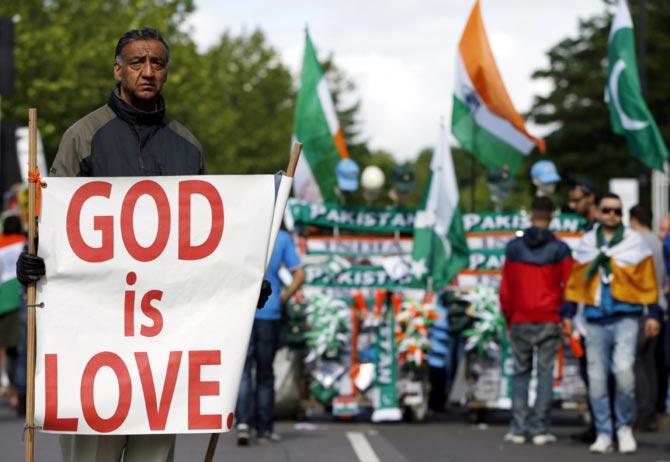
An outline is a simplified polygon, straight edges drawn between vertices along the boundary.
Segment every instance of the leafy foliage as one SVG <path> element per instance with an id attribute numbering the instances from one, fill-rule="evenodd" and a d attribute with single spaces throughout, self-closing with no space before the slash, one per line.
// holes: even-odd
<path id="1" fill-rule="evenodd" d="M 153 1 L 129 0 L 11 0 L 0 3 L 0 15 L 17 18 L 15 37 L 16 91 L 2 99 L 3 118 L 25 122 L 28 107 L 37 106 L 40 131 L 44 142 L 48 164 L 53 159 L 62 133 L 75 121 L 105 103 L 115 83 L 112 72 L 116 42 L 123 33 L 133 28 L 154 27 L 161 31 L 171 47 L 170 73 L 164 92 L 169 113 L 189 128 L 203 144 L 208 170 L 212 173 L 265 173 L 285 169 L 290 145 L 294 93 L 291 75 L 259 30 L 236 38 L 225 32 L 216 45 L 200 54 L 192 39 L 178 28 L 194 9 L 193 0 L 159 0 Z"/>
<path id="2" fill-rule="evenodd" d="M 61 135 L 72 123 L 89 112 L 104 104 L 114 84 L 112 70 L 116 43 L 120 36 L 129 29 L 146 26 L 156 27 L 172 42 L 179 44 L 189 40 L 176 28 L 193 8 L 193 0 L 161 0 L 153 2 L 134 0 L 50 0 L 6 0 L 0 3 L 0 15 L 15 18 L 15 54 L 16 72 L 14 93 L 4 96 L 2 102 L 3 118 L 18 121 L 26 121 L 28 107 L 38 107 L 39 126 L 49 161 L 53 158 Z"/>
<path id="3" fill-rule="evenodd" d="M 548 79 L 553 85 L 553 90 L 546 96 L 537 96 L 529 115 L 537 124 L 556 127 L 547 138 L 548 152 L 564 177 L 587 176 L 598 185 L 601 190 L 606 190 L 608 179 L 616 177 L 638 177 L 641 173 L 643 179 L 647 178 L 648 170 L 628 153 L 625 139 L 614 134 L 611 129 L 606 105 L 603 98 L 607 72 L 607 43 L 611 22 L 611 14 L 607 10 L 600 15 L 580 21 L 577 37 L 564 39 L 548 51 L 549 67 L 535 71 L 533 79 Z M 647 102 L 666 140 L 670 138 L 670 83 L 665 76 L 664 64 L 670 53 L 667 24 L 670 19 L 670 5 L 664 0 L 647 0 L 645 17 L 646 29 L 646 50 Z M 639 20 L 638 2 L 631 2 L 633 20 L 637 27 Z"/>

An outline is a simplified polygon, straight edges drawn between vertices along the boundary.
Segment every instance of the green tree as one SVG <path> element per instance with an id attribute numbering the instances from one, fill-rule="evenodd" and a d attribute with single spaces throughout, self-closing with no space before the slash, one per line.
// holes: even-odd
<path id="1" fill-rule="evenodd" d="M 292 77 L 287 68 L 282 64 L 276 51 L 266 43 L 265 36 L 259 29 L 247 35 L 233 36 L 228 32 L 224 33 L 218 43 L 203 54 L 185 53 L 184 63 L 178 63 L 171 77 L 171 85 L 166 87 L 166 94 L 176 117 L 189 127 L 200 140 L 206 155 L 208 171 L 212 173 L 272 173 L 286 168 L 290 147 L 293 117 L 294 95 Z"/>
<path id="2" fill-rule="evenodd" d="M 52 160 L 63 132 L 78 119 L 105 103 L 115 83 L 113 79 L 114 49 L 120 36 L 132 28 L 153 27 L 161 31 L 170 45 L 171 57 L 168 81 L 164 90 L 169 114 L 186 125 L 202 142 L 209 173 L 267 173 L 286 168 L 290 146 L 293 105 L 293 82 L 290 74 L 260 30 L 234 37 L 226 31 L 218 43 L 204 53 L 199 53 L 193 40 L 179 27 L 194 9 L 193 0 L 11 0 L 0 3 L 0 15 L 16 17 L 16 91 L 2 99 L 2 114 L 5 119 L 26 121 L 28 107 L 37 106 L 39 125 L 49 165 Z"/>
<path id="3" fill-rule="evenodd" d="M 555 162 L 564 177 L 585 176 L 596 182 L 601 190 L 606 190 L 608 179 L 615 177 L 636 177 L 642 172 L 646 178 L 648 170 L 628 153 L 625 139 L 614 134 L 611 129 L 606 105 L 603 98 L 606 83 L 607 59 L 607 41 L 611 23 L 611 13 L 606 10 L 601 14 L 579 22 L 577 37 L 564 39 L 548 51 L 549 67 L 534 72 L 533 79 L 548 79 L 554 88 L 548 95 L 536 97 L 529 115 L 535 123 L 555 128 L 546 139 L 550 158 Z M 670 55 L 670 33 L 667 28 L 670 17 L 670 7 L 665 0 L 647 0 L 645 16 L 647 39 L 643 47 L 646 52 L 646 66 L 640 69 L 646 70 L 647 82 L 647 102 L 666 140 L 670 137 L 670 83 L 666 77 L 665 63 Z M 630 3 L 634 24 L 639 24 L 638 2 Z"/>
<path id="4" fill-rule="evenodd" d="M 192 0 L 158 0 L 151 2 L 136 0 L 6 0 L 0 3 L 0 15 L 15 18 L 15 60 L 16 64 L 15 91 L 2 99 L 2 118 L 18 121 L 27 121 L 27 107 L 38 107 L 38 122 L 49 164 L 55 154 L 61 136 L 67 127 L 87 113 L 104 104 L 113 85 L 112 69 L 114 62 L 114 48 L 119 37 L 129 29 L 146 26 L 158 28 L 177 48 L 190 40 L 177 28 L 194 8 Z"/>

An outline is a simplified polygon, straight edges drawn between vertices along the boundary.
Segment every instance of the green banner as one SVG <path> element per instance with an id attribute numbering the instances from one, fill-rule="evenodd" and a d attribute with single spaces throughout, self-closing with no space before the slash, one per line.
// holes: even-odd
<path id="1" fill-rule="evenodd" d="M 463 222 L 466 233 L 503 232 L 512 232 L 525 229 L 531 227 L 530 216 L 528 213 L 515 212 L 484 212 L 480 213 L 471 213 L 463 214 Z M 568 233 L 583 231 L 585 223 L 585 219 L 579 215 L 566 213 L 556 214 L 550 224 L 550 231 Z"/>
<path id="2" fill-rule="evenodd" d="M 416 210 L 410 209 L 397 210 L 393 209 L 359 207 L 353 206 L 344 206 L 328 203 L 310 203 L 293 199 L 288 203 L 288 210 L 297 227 L 314 226 L 352 230 L 370 233 L 380 232 L 391 233 L 398 232 L 409 233 L 414 231 L 414 221 Z M 525 212 L 483 212 L 481 213 L 468 213 L 461 215 L 465 233 L 504 232 L 513 232 L 531 227 L 529 214 Z M 568 233 L 583 231 L 585 223 L 584 218 L 574 214 L 566 213 L 556 214 L 550 225 L 550 231 Z"/>
<path id="3" fill-rule="evenodd" d="M 309 264 L 304 266 L 306 277 L 305 285 L 310 286 L 319 286 L 335 288 L 384 288 L 388 289 L 399 288 L 424 288 L 424 286 L 410 275 L 395 281 L 391 278 L 383 267 L 377 266 L 355 265 L 336 273 L 332 272 L 328 263 L 321 265 L 311 265 Z"/>
<path id="4" fill-rule="evenodd" d="M 379 208 L 372 208 L 349 206 L 344 206 L 328 203 L 310 203 L 291 199 L 288 204 L 288 208 L 296 226 L 315 226 L 374 232 L 413 232 L 415 210 L 399 210 Z"/>
<path id="5" fill-rule="evenodd" d="M 400 420 L 401 414 L 398 408 L 397 383 L 397 360 L 395 340 L 395 322 L 393 309 L 388 302 L 377 329 L 376 341 L 377 351 L 375 386 L 373 403 L 374 409 L 372 422 Z"/>

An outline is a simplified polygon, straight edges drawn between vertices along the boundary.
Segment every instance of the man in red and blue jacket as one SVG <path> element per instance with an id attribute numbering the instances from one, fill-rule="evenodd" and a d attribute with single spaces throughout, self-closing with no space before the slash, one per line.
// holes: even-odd
<path id="1" fill-rule="evenodd" d="M 547 197 L 537 197 L 531 205 L 531 228 L 525 231 L 523 236 L 508 242 L 500 292 L 501 307 L 510 332 L 514 369 L 512 395 L 512 415 L 511 432 L 506 435 L 506 440 L 519 444 L 525 442 L 527 437 L 531 437 L 534 444 L 541 445 L 555 441 L 555 437 L 549 433 L 549 412 L 552 396 L 553 365 L 561 339 L 559 310 L 563 304 L 563 290 L 569 276 L 572 265 L 571 252 L 567 245 L 555 237 L 549 229 L 554 210 L 554 203 Z M 533 354 L 537 354 L 537 396 L 532 410 L 528 406 L 528 388 L 533 365 Z"/>

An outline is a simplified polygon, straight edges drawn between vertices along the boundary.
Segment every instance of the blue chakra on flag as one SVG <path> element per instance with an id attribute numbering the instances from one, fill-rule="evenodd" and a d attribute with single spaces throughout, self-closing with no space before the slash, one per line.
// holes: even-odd
<path id="1" fill-rule="evenodd" d="M 477 94 L 472 87 L 465 87 L 463 92 L 465 97 L 465 102 L 472 112 L 475 112 L 480 108 L 481 102 Z"/>

